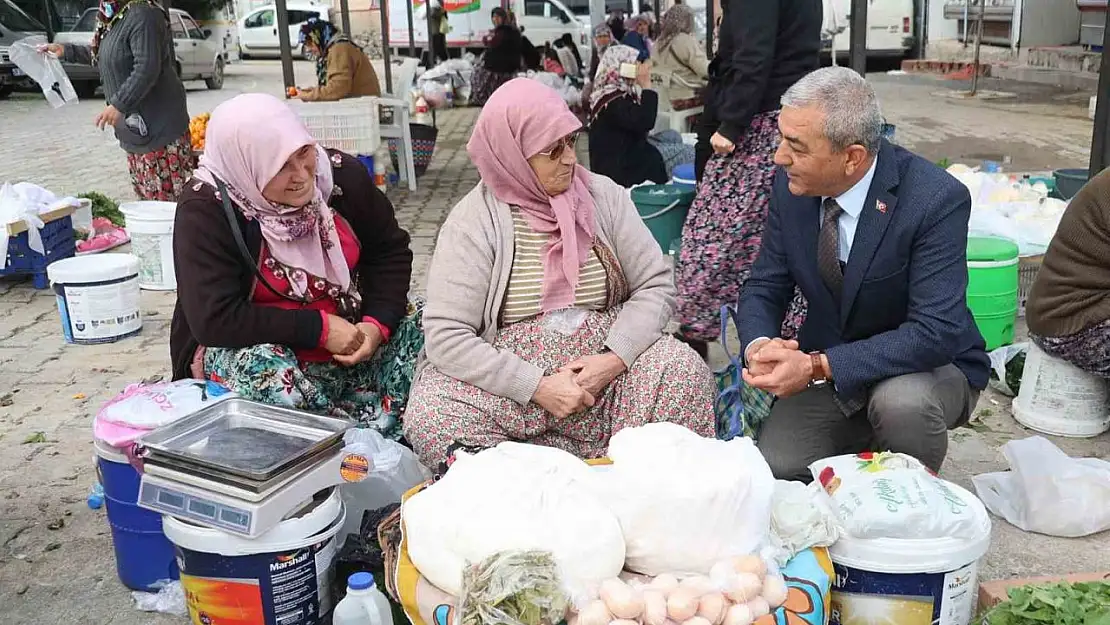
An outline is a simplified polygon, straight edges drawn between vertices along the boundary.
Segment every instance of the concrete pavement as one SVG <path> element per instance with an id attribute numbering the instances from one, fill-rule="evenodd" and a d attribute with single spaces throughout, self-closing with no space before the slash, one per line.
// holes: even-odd
<path id="1" fill-rule="evenodd" d="M 140 337 L 103 346 L 67 346 L 62 341 L 53 297 L 22 282 L 0 279 L 0 625 L 89 623 L 118 625 L 181 624 L 183 619 L 140 613 L 131 608 L 129 595 L 116 579 L 104 510 L 90 511 L 83 501 L 94 478 L 89 424 L 98 407 L 129 383 L 168 372 L 168 330 L 174 294 L 143 292 L 144 329 Z M 1086 100 L 1073 102 L 1048 92 L 1025 92 L 1008 102 L 961 102 L 935 94 L 958 86 L 929 79 L 879 75 L 873 77 L 889 121 L 897 124 L 899 141 L 931 158 L 1010 160 L 1013 169 L 1038 169 L 1085 165 L 1091 127 L 1085 116 Z M 91 123 L 101 104 L 87 101 L 52 112 L 39 97 L 19 96 L 0 103 L 0 181 L 32 181 L 65 195 L 94 189 L 124 200 L 132 198 L 123 155 L 109 135 L 97 132 Z M 471 109 L 441 113 L 439 142 L 433 165 L 415 192 L 390 191 L 401 222 L 413 235 L 415 289 L 421 291 L 437 229 L 452 206 L 478 180 L 464 149 L 477 110 Z M 1107 567 L 1107 536 L 1070 540 L 1024 534 L 998 520 L 992 548 L 983 565 L 983 578 L 1090 570 Z M 944 475 L 968 487 L 970 475 L 1005 467 L 997 448 L 1008 439 L 1027 435 L 1008 414 L 1008 400 L 987 392 L 981 401 L 974 426 L 953 433 Z M 231 68 L 224 91 L 210 92 L 198 83 L 189 90 L 190 113 L 197 114 L 238 93 L 252 90 L 281 94 L 280 65 L 254 61 Z M 1110 457 L 1110 435 L 1090 441 L 1059 441 L 1070 454 Z M 314 73 L 311 64 L 297 63 L 298 82 L 309 85 Z"/>

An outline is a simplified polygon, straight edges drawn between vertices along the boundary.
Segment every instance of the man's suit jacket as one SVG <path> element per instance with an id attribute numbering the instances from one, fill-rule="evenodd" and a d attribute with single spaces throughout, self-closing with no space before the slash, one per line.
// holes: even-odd
<path id="1" fill-rule="evenodd" d="M 966 244 L 971 203 L 967 188 L 937 166 L 883 140 L 872 181 L 845 268 L 840 302 L 836 302 L 818 272 L 817 250 L 822 198 L 791 195 L 784 170 L 777 171 L 760 254 L 740 295 L 738 307 L 739 332 L 743 347 L 758 337 L 776 337 L 796 284 L 808 300 L 808 316 L 798 336 L 802 351 L 826 351 L 837 391 L 843 397 L 859 397 L 875 383 L 899 375 L 928 371 L 952 363 L 962 370 L 973 388 L 983 389 L 988 381 L 989 363 L 984 344 L 966 302 L 967 275 Z"/>

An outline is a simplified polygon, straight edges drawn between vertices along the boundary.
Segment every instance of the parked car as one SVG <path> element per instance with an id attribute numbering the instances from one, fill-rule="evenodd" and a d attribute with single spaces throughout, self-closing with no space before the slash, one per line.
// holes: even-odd
<path id="1" fill-rule="evenodd" d="M 0 99 L 7 98 L 15 89 L 38 90 L 39 86 L 10 61 L 9 48 L 15 42 L 32 35 L 45 36 L 46 28 L 39 22 L 9 0 L 0 0 Z M 99 82 L 99 74 L 95 67 L 68 63 L 63 65 L 80 98 L 92 97 Z"/>
<path id="2" fill-rule="evenodd" d="M 276 5 L 270 4 L 253 9 L 238 21 L 239 47 L 240 58 L 280 58 L 280 47 L 278 35 Z M 299 34 L 302 24 L 313 18 L 329 19 L 329 9 L 327 5 L 310 2 L 288 2 L 287 9 L 290 43 L 294 50 L 294 54 L 304 59 L 304 51 L 298 46 Z"/>
<path id="3" fill-rule="evenodd" d="M 204 80 L 208 88 L 215 90 L 223 87 L 226 56 L 222 42 L 213 40 L 211 31 L 206 29 L 202 30 L 187 12 L 172 8 L 169 10 L 171 30 L 173 34 L 176 63 L 175 69 L 182 80 Z M 86 45 L 91 44 L 96 22 L 97 8 L 91 8 L 86 10 L 71 31 L 56 34 L 56 43 Z M 99 74 L 94 67 L 93 71 L 97 86 L 99 83 Z"/>

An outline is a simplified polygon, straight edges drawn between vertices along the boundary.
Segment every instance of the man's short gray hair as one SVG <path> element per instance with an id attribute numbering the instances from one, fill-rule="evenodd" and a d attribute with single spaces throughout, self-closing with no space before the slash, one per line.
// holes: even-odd
<path id="1" fill-rule="evenodd" d="M 870 153 L 876 153 L 880 147 L 883 122 L 881 110 L 874 90 L 864 77 L 852 70 L 844 67 L 825 67 L 806 75 L 787 90 L 781 99 L 781 105 L 789 107 L 819 107 L 825 114 L 824 134 L 835 150 L 841 151 L 855 144 L 863 145 Z"/>

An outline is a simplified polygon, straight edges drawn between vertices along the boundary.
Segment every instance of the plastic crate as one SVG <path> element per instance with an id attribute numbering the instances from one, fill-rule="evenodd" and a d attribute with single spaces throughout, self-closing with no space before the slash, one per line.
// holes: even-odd
<path id="1" fill-rule="evenodd" d="M 40 254 L 30 249 L 27 230 L 9 237 L 7 253 L 4 266 L 0 271 L 0 277 L 20 275 L 32 275 L 34 288 L 45 289 L 50 285 L 46 273 L 49 263 L 74 256 L 76 240 L 71 215 L 67 215 L 48 221 L 40 231 L 45 253 Z"/>
<path id="2" fill-rule="evenodd" d="M 1042 254 L 1037 256 L 1025 257 L 1019 258 L 1019 273 L 1018 314 L 1023 317 L 1025 313 L 1025 307 L 1027 299 L 1042 263 L 1043 258 Z"/>
<path id="3" fill-rule="evenodd" d="M 331 102 L 306 102 L 292 101 L 291 105 L 301 118 L 311 135 L 323 146 L 345 152 L 352 155 L 372 155 L 379 149 L 380 141 L 378 110 L 378 99 L 374 97 L 363 97 Z"/>

